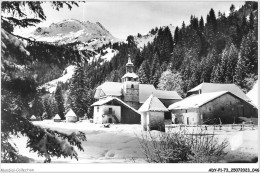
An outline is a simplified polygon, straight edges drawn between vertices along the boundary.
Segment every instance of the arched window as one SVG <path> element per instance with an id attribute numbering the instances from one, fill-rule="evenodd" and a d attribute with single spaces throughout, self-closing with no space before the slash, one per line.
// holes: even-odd
<path id="1" fill-rule="evenodd" d="M 134 88 L 134 85 L 132 83 L 131 88 Z"/>

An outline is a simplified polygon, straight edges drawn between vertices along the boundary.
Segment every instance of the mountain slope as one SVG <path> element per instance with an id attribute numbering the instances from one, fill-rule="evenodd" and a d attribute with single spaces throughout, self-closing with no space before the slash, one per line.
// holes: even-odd
<path id="1" fill-rule="evenodd" d="M 156 34 L 152 34 L 151 32 L 147 34 L 142 36 L 134 36 L 134 40 L 136 45 L 137 45 L 137 47 L 142 49 L 142 48 L 150 42 L 151 43 L 155 40 L 153 39 L 157 36 L 157 32 Z M 175 27 L 170 24 L 171 25 L 163 26 L 162 28 L 168 27 L 170 29 L 172 36 L 173 39 L 174 35 L 174 34 L 176 27 Z"/>
<path id="2" fill-rule="evenodd" d="M 64 20 L 60 22 L 51 24 L 49 27 L 40 27 L 35 30 L 30 36 L 38 41 L 53 42 L 51 43 L 60 44 L 75 44 L 76 47 L 81 50 L 86 49 L 90 50 L 94 50 L 100 47 L 105 44 L 107 44 L 110 42 L 115 42 L 119 39 L 116 38 L 98 22 L 96 23 L 92 23 L 88 21 L 84 22 L 79 21 L 74 19 L 67 19 L 69 20 Z"/>

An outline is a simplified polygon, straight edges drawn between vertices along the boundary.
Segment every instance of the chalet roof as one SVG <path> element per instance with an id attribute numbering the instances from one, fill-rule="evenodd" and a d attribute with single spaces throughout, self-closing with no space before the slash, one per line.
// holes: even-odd
<path id="1" fill-rule="evenodd" d="M 171 105 L 170 105 L 168 109 L 170 110 L 177 109 L 185 109 L 194 108 L 198 108 L 203 105 L 215 99 L 216 98 L 228 93 L 230 92 L 226 91 L 219 91 L 221 92 L 217 92 L 205 93 L 196 95 L 188 97 L 178 102 L 174 103 Z"/>
<path id="2" fill-rule="evenodd" d="M 121 78 L 129 77 L 134 78 L 138 78 L 138 75 L 136 73 L 132 73 L 128 72 Z"/>
<path id="3" fill-rule="evenodd" d="M 77 116 L 72 109 L 70 109 L 65 116 L 66 117 L 77 117 Z"/>
<path id="4" fill-rule="evenodd" d="M 159 99 L 152 94 L 150 96 L 139 109 L 138 112 L 147 112 L 151 111 L 158 112 L 167 112 L 168 110 Z"/>
<path id="5" fill-rule="evenodd" d="M 98 87 L 97 86 L 97 90 L 101 90 L 100 89 L 107 95 L 117 96 L 121 96 L 122 94 L 121 89 L 122 91 L 122 83 L 118 82 L 106 82 L 102 84 Z"/>
<path id="6" fill-rule="evenodd" d="M 154 86 L 150 84 L 139 84 L 139 101 L 140 103 L 144 103 L 153 92 L 154 94 L 155 90 L 156 90 Z"/>
<path id="7" fill-rule="evenodd" d="M 206 93 L 222 91 L 228 91 L 241 98 L 245 100 L 245 101 L 249 101 L 250 99 L 248 97 L 237 85 L 233 84 L 228 84 L 212 83 L 201 83 L 201 84 L 190 90 L 187 92 L 190 93 L 196 91 L 201 90 L 201 93 Z"/>
<path id="8" fill-rule="evenodd" d="M 59 115 L 57 113 L 53 119 L 61 119 Z"/>
<path id="9" fill-rule="evenodd" d="M 36 118 L 33 114 L 30 119 L 31 119 L 35 120 Z"/>
<path id="10" fill-rule="evenodd" d="M 115 101 L 116 101 L 121 104 L 131 109 L 135 112 L 139 114 L 139 112 L 135 109 L 127 104 L 121 100 L 115 97 L 107 97 L 107 98 L 100 100 L 92 104 L 91 106 L 99 106 L 109 103 L 109 102 L 114 100 Z"/>
<path id="11" fill-rule="evenodd" d="M 176 91 L 166 91 L 156 90 L 154 86 L 150 84 L 139 84 L 139 103 L 144 103 L 151 94 L 153 94 L 160 99 L 181 99 L 181 98 Z M 122 94 L 122 90 L 123 84 L 119 82 L 106 82 L 101 85 L 97 87 L 94 98 L 99 99 L 99 95 L 103 92 L 106 96 L 121 96 Z"/>
<path id="12" fill-rule="evenodd" d="M 170 91 L 160 90 L 156 90 L 154 94 L 154 95 L 160 99 L 180 99 L 180 100 L 182 99 L 180 95 L 175 91 Z"/>
<path id="13" fill-rule="evenodd" d="M 258 107 L 259 100 L 258 99 L 259 93 L 258 92 L 259 84 L 257 80 L 255 84 L 253 87 L 246 95 L 251 99 L 253 104 L 257 107 Z"/>

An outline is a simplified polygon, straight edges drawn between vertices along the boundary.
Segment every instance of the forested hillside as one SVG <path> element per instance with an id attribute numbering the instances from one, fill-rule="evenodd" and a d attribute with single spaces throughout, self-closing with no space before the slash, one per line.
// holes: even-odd
<path id="1" fill-rule="evenodd" d="M 168 27 L 151 30 L 156 36 L 153 42 L 146 45 L 140 51 L 135 44 L 133 35 L 127 38 L 128 44 L 114 45 L 112 47 L 120 52 L 109 62 L 103 64 L 95 63 L 86 66 L 86 75 L 92 88 L 105 81 L 119 81 L 125 72 L 125 65 L 127 61 L 127 54 L 130 54 L 135 66 L 135 70 L 139 75 L 141 83 L 150 83 L 158 87 L 160 77 L 165 70 L 170 70 L 173 76 L 180 76 L 180 82 L 183 93 L 202 82 L 235 83 L 241 87 L 246 92 L 252 87 L 252 83 L 257 79 L 257 62 L 258 42 L 257 38 L 258 18 L 258 6 L 257 2 L 246 2 L 244 6 L 237 11 L 232 4 L 229 15 L 221 12 L 216 13 L 212 8 L 205 19 L 191 15 L 189 24 L 183 23 L 181 27 L 176 27 L 175 33 L 173 39 Z"/>

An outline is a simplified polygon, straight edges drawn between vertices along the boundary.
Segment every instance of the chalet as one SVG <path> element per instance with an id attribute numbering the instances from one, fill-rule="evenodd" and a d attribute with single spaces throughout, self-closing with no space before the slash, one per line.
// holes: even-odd
<path id="1" fill-rule="evenodd" d="M 246 117 L 250 118 L 253 117 L 257 117 L 257 110 L 254 105 L 229 91 L 220 91 L 218 92 L 211 92 L 193 95 L 186 98 L 179 102 L 170 105 L 168 109 L 171 110 L 173 123 L 178 124 L 196 125 L 207 124 L 212 124 L 221 122 L 224 123 L 233 123 L 238 121 L 239 117 Z"/>
<path id="2" fill-rule="evenodd" d="M 71 108 L 66 114 L 65 116 L 66 120 L 66 122 L 76 122 L 78 119 L 77 115 L 75 113 Z"/>
<path id="3" fill-rule="evenodd" d="M 94 106 L 94 115 L 93 119 L 94 123 L 102 124 L 107 123 L 116 123 L 135 124 L 140 124 L 141 119 L 140 118 L 140 114 L 135 109 L 116 97 L 105 97 L 107 98 L 98 101 L 91 105 Z"/>
<path id="4" fill-rule="evenodd" d="M 36 121 L 37 119 L 33 114 L 30 118 L 31 121 Z"/>
<path id="5" fill-rule="evenodd" d="M 138 75 L 133 71 L 134 67 L 129 56 L 126 66 L 126 74 L 122 78 L 122 82 L 106 82 L 97 87 L 95 93 L 94 98 L 98 101 L 92 104 L 94 107 L 94 123 L 103 123 L 110 122 L 132 124 L 140 124 L 141 120 L 141 116 L 138 111 L 137 111 L 140 107 L 149 97 L 152 94 L 158 98 L 166 107 L 182 99 L 177 93 L 176 91 L 164 91 L 156 90 L 154 86 L 150 84 L 140 84 Z"/>
<path id="6" fill-rule="evenodd" d="M 59 115 L 57 113 L 54 118 L 53 117 L 54 122 L 61 122 L 61 119 Z"/>
<path id="7" fill-rule="evenodd" d="M 144 131 L 149 130 L 164 130 L 164 122 L 165 118 L 164 116 L 164 112 L 168 112 L 168 110 L 160 100 L 152 94 L 144 103 L 139 109 L 138 112 L 140 112 L 141 116 L 141 122 Z"/>

